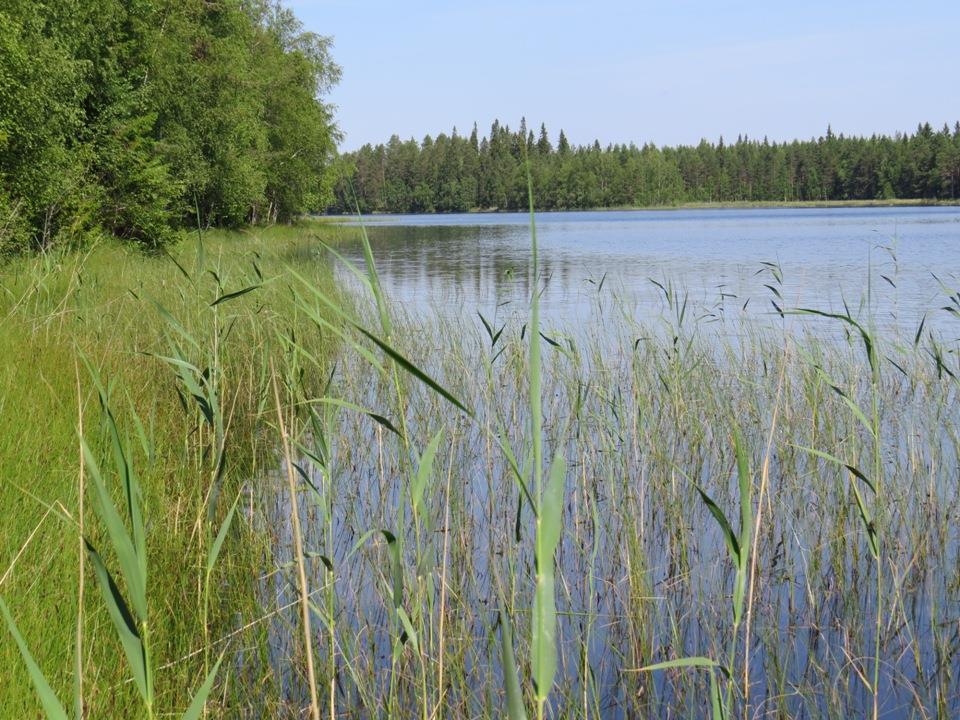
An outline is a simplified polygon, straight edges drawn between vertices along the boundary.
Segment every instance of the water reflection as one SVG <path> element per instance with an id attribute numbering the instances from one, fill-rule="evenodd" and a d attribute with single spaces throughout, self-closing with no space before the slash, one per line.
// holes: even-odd
<path id="1" fill-rule="evenodd" d="M 562 538 L 557 554 L 560 663 L 550 717 L 705 717 L 706 679 L 702 673 L 637 674 L 637 666 L 682 655 L 724 657 L 730 636 L 731 563 L 716 523 L 693 491 L 694 480 L 733 513 L 737 491 L 727 423 L 736 416 L 758 465 L 774 416 L 777 430 L 757 564 L 758 579 L 751 651 L 751 717 L 867 717 L 873 698 L 857 673 L 869 672 L 877 570 L 856 522 L 848 486 L 832 467 L 798 448 L 814 446 L 846 454 L 859 467 L 870 467 L 870 450 L 858 421 L 823 384 L 796 346 L 770 331 L 738 345 L 705 333 L 691 345 L 635 344 L 618 323 L 584 330 L 595 339 L 576 353 L 545 349 L 544 389 L 546 447 L 563 447 L 568 462 Z M 517 624 L 524 632 L 533 582 L 532 513 L 523 507 L 507 461 L 486 432 L 505 418 L 508 443 L 522 455 L 529 421 L 523 377 L 515 371 L 525 352 L 515 325 L 505 331 L 513 349 L 496 361 L 481 329 L 435 320 L 403 324 L 398 348 L 476 410 L 477 422 L 466 422 L 420 383 L 407 387 L 409 429 L 420 448 L 440 426 L 447 432 L 423 525 L 397 513 L 408 504 L 400 439 L 361 413 L 340 412 L 325 430 L 330 461 L 324 473 L 307 455 L 297 459 L 319 496 L 304 492 L 298 501 L 307 546 L 328 554 L 334 571 L 315 561 L 311 585 L 320 596 L 333 588 L 332 609 L 317 600 L 318 627 L 328 611 L 335 620 L 340 666 L 350 668 L 337 692 L 340 706 L 355 717 L 373 717 L 390 692 L 395 638 L 388 553 L 378 529 L 404 536 L 408 610 L 428 626 L 446 617 L 447 646 L 463 669 L 445 690 L 449 717 L 496 716 L 503 684 L 497 643 L 495 572 L 517 573 Z M 923 352 L 884 344 L 884 354 L 905 371 L 883 371 L 883 463 L 888 503 L 883 533 L 884 593 L 880 709 L 883 718 L 954 717 L 960 708 L 958 636 L 960 597 L 960 500 L 956 471 L 960 451 L 955 383 L 937 373 Z M 346 352 L 335 373 L 336 394 L 365 407 L 388 407 L 392 380 L 371 372 L 365 360 Z M 266 591 L 279 607 L 293 606 L 274 628 L 277 661 L 296 653 L 296 584 L 291 576 L 277 577 Z M 269 479 L 281 490 L 273 498 L 278 564 L 290 566 L 289 496 Z M 870 400 L 862 358 L 838 376 L 864 407 Z M 420 714 L 419 683 L 410 681 L 398 702 L 408 715 Z M 559 436 L 581 390 L 584 404 L 565 438 Z M 605 332 L 616 351 L 587 362 Z M 304 687 L 291 678 L 288 692 L 304 703 Z M 330 650 L 328 632 L 318 636 L 319 657 Z M 446 616 L 434 600 L 450 587 Z M 436 645 L 425 656 L 434 664 L 442 657 Z"/>
<path id="2" fill-rule="evenodd" d="M 707 693 L 703 673 L 634 673 L 645 663 L 686 655 L 724 656 L 730 637 L 731 564 L 716 524 L 692 488 L 697 481 L 729 512 L 735 512 L 737 492 L 727 424 L 736 417 L 759 468 L 763 450 L 772 441 L 751 646 L 751 717 L 866 717 L 873 704 L 867 684 L 877 610 L 877 571 L 856 521 L 846 476 L 801 448 L 824 448 L 865 469 L 872 466 L 870 438 L 803 353 L 815 353 L 861 406 L 870 406 L 870 388 L 859 337 L 842 346 L 778 332 L 782 326 L 836 328 L 837 324 L 806 316 L 781 316 L 776 309 L 802 305 L 874 315 L 883 341 L 881 426 L 884 503 L 879 713 L 890 718 L 957 716 L 960 624 L 960 514 L 957 383 L 912 339 L 919 320 L 955 337 L 957 320 L 942 308 L 960 265 L 960 210 L 898 210 L 643 214 L 583 213 L 541 218 L 544 323 L 567 330 L 577 350 L 545 348 L 543 389 L 548 449 L 563 448 L 568 462 L 562 539 L 557 553 L 560 662 L 550 717 L 704 717 Z M 491 716 L 502 706 L 493 571 L 515 573 L 518 626 L 525 629 L 532 585 L 531 514 L 489 429 L 500 426 L 521 459 L 528 422 L 522 329 L 532 284 L 525 217 L 444 217 L 375 221 L 368 230 L 383 286 L 398 305 L 398 348 L 476 410 L 477 423 L 467 423 L 418 383 L 408 387 L 406 419 L 417 449 L 443 426 L 442 463 L 422 525 L 397 512 L 408 504 L 401 440 L 360 412 L 331 415 L 326 430 L 329 464 L 322 472 L 307 455 L 297 460 L 319 496 L 301 495 L 298 505 L 309 548 L 329 559 L 312 563 L 318 626 L 337 629 L 318 635 L 318 653 L 338 668 L 337 700 L 344 712 L 363 718 L 381 713 L 398 671 L 403 679 L 396 704 L 413 714 L 422 707 L 416 675 L 392 656 L 397 632 L 383 529 L 404 539 L 407 610 L 429 630 L 445 618 L 446 650 L 460 665 L 441 692 L 450 716 Z M 389 413 L 393 386 L 354 354 L 344 352 L 332 381 L 338 396 Z M 289 501 L 280 482 L 272 516 L 281 567 L 289 562 Z M 297 652 L 294 608 L 271 629 L 277 662 Z M 498 360 L 475 312 L 508 324 L 502 342 L 510 347 Z M 294 582 L 278 574 L 264 593 L 281 607 L 296 603 Z M 668 343 L 636 341 L 652 323 L 669 330 Z M 422 638 L 430 664 L 445 659 L 432 630 Z M 583 390 L 583 404 L 566 437 L 558 436 Z M 303 701 L 303 682 L 282 678 L 291 697 Z M 444 611 L 435 600 L 450 587 Z"/>
<path id="3" fill-rule="evenodd" d="M 662 293 L 653 282 L 668 279 L 685 290 L 700 312 L 755 321 L 779 318 L 776 308 L 810 306 L 837 312 L 848 306 L 866 316 L 868 301 L 875 321 L 882 327 L 910 331 L 945 292 L 960 285 L 960 208 L 873 208 L 858 209 L 590 212 L 540 214 L 538 221 L 542 274 L 547 280 L 541 304 L 547 323 L 572 327 L 590 317 L 601 282 L 608 293 L 630 303 L 639 321 L 660 316 Z M 520 214 L 497 215 L 391 216 L 372 218 L 367 227 L 381 279 L 389 296 L 414 314 L 455 316 L 463 310 L 511 316 L 525 312 L 530 293 L 528 216 Z"/>

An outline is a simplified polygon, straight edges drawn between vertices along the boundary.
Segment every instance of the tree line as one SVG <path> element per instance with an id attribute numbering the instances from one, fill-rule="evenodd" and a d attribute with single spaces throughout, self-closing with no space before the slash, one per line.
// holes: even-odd
<path id="1" fill-rule="evenodd" d="M 454 132 L 405 142 L 395 135 L 386 144 L 366 145 L 341 157 L 331 212 L 454 212 L 478 209 L 526 210 L 528 164 L 537 208 L 544 210 L 666 205 L 742 201 L 820 201 L 909 199 L 954 200 L 960 197 L 960 123 L 935 131 L 930 124 L 920 124 L 914 133 L 851 138 L 830 130 L 817 139 L 779 143 L 739 136 L 735 143 L 701 141 L 697 146 L 658 147 L 652 144 L 571 146 L 562 129 L 554 142 L 543 124 L 535 136 L 522 119 L 516 132 L 495 120 L 487 136 L 479 138 L 476 125 L 467 137 Z"/>
<path id="2" fill-rule="evenodd" d="M 75 243 L 104 232 L 154 247 L 170 240 L 178 228 L 286 220 L 308 211 L 323 210 L 332 200 L 331 166 L 338 134 L 324 96 L 341 72 L 330 56 L 330 39 L 304 31 L 292 12 L 271 0 L 6 0 L 0 5 L 0 253 Z"/>

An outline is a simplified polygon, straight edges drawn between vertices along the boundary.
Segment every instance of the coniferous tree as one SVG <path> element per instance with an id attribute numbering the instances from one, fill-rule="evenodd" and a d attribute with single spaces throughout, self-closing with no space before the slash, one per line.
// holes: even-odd
<path id="1" fill-rule="evenodd" d="M 960 124 L 934 131 L 929 124 L 921 124 L 913 135 L 847 137 L 828 127 L 823 137 L 781 144 L 740 135 L 734 143 L 701 141 L 698 145 L 661 148 L 651 144 L 601 146 L 598 140 L 587 146 L 572 147 L 561 130 L 555 150 L 543 123 L 537 139 L 522 118 L 517 132 L 494 120 L 488 137 L 479 138 L 475 127 L 468 140 L 456 134 L 404 144 L 403 158 L 395 151 L 393 138 L 386 148 L 391 160 L 381 167 L 379 147 L 365 146 L 342 161 L 361 199 L 361 209 L 399 212 L 483 209 L 522 210 L 527 206 L 527 157 L 537 207 L 544 209 L 672 205 L 686 202 L 925 199 L 951 200 L 960 196 Z M 352 210 L 341 183 L 330 210 Z M 390 188 L 385 201 L 380 187 Z"/>
<path id="2" fill-rule="evenodd" d="M 537 147 L 538 154 L 544 157 L 548 157 L 553 150 L 545 124 L 541 124 L 539 139 L 538 138 Z"/>

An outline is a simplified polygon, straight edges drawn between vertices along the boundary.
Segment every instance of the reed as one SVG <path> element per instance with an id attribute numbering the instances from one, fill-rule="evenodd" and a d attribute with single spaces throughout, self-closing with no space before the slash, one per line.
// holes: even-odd
<path id="1" fill-rule="evenodd" d="M 752 717 L 949 716 L 960 709 L 956 636 L 960 495 L 954 471 L 960 450 L 957 343 L 934 309 L 905 339 L 871 325 L 868 311 L 792 310 L 783 288 L 784 266 L 757 263 L 769 281 L 770 322 L 751 322 L 732 311 L 721 321 L 670 278 L 656 279 L 662 310 L 653 320 L 637 320 L 628 294 L 598 280 L 593 320 L 578 328 L 552 324 L 540 311 L 542 254 L 530 219 L 529 303 L 521 314 L 450 312 L 424 317 L 391 300 L 366 231 L 308 225 L 259 237 L 204 235 L 186 240 L 168 258 L 136 256 L 109 245 L 85 254 L 25 261 L 3 274 L 0 334 L 9 349 L 0 381 L 0 459 L 14 470 L 0 487 L 11 520 L 2 527 L 1 610 L 9 630 L 0 637 L 0 715 L 64 717 L 512 717 L 748 716 Z M 74 548 L 85 537 L 85 573 L 101 592 L 84 593 Z M 32 408 L 13 423 L 9 408 Z M 48 589 L 37 577 L 61 577 Z"/>

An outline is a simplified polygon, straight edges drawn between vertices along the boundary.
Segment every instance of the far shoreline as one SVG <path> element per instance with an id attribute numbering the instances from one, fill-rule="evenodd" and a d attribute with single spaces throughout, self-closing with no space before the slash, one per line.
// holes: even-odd
<path id="1" fill-rule="evenodd" d="M 695 210 L 777 209 L 833 209 L 856 208 L 913 207 L 960 207 L 960 198 L 951 200 L 923 199 L 855 200 L 795 201 L 746 201 L 694 202 L 663 205 L 594 207 L 535 210 L 539 214 L 578 212 L 669 211 Z M 466 211 L 438 212 L 404 212 L 374 211 L 363 213 L 363 217 L 433 215 L 461 215 L 466 214 L 489 215 L 525 213 L 529 211 L 521 209 L 474 208 Z M 313 215 L 314 219 L 328 218 L 333 219 L 356 217 L 355 213 Z"/>

